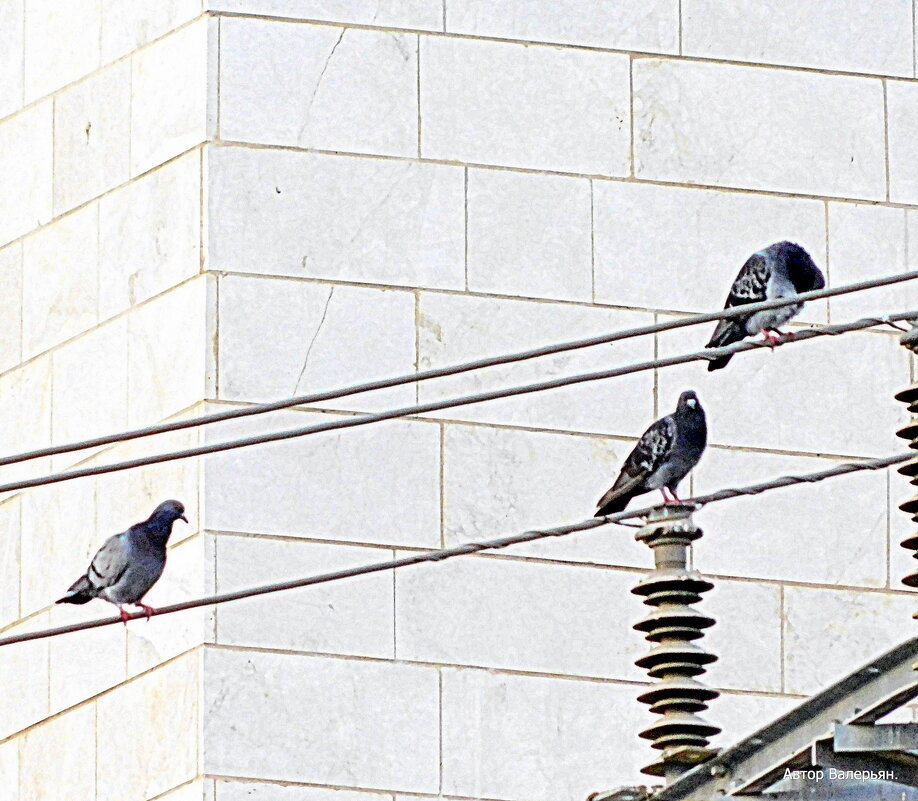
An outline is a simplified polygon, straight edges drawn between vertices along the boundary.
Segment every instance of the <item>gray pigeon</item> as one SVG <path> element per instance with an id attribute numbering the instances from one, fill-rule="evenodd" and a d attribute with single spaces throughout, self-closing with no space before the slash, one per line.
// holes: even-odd
<path id="1" fill-rule="evenodd" d="M 805 249 L 787 240 L 771 245 L 751 256 L 740 270 L 731 288 L 724 309 L 794 295 L 804 292 L 823 288 L 825 284 L 824 276 Z M 799 303 L 749 315 L 720 320 L 706 347 L 722 347 L 762 332 L 767 341 L 774 341 L 779 327 L 801 312 L 803 304 Z M 726 356 L 709 361 L 707 370 L 712 371 L 725 367 L 733 356 Z"/>
<path id="2" fill-rule="evenodd" d="M 651 425 L 628 456 L 618 477 L 612 486 L 599 501 L 595 517 L 601 517 L 624 510 L 633 497 L 658 489 L 662 492 L 665 503 L 680 502 L 676 492 L 677 486 L 699 461 L 706 446 L 707 432 L 705 414 L 694 391 L 685 391 L 680 396 L 675 412 L 662 418 Z M 666 495 L 667 488 L 672 494 L 672 500 Z"/>
<path id="3" fill-rule="evenodd" d="M 160 503 L 146 521 L 131 526 L 127 531 L 110 537 L 95 554 L 85 575 L 81 576 L 56 603 L 84 604 L 94 598 L 101 598 L 118 606 L 122 619 L 126 624 L 128 616 L 122 605 L 131 604 L 138 606 L 150 617 L 156 610 L 139 602 L 161 576 L 166 562 L 166 546 L 176 519 L 187 521 L 183 504 L 175 499 Z"/>

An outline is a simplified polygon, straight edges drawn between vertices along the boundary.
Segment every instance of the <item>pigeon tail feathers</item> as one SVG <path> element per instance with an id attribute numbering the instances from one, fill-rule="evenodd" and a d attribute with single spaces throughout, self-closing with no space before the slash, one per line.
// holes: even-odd
<path id="1" fill-rule="evenodd" d="M 746 335 L 744 328 L 736 319 L 726 319 L 720 321 L 706 348 L 720 348 L 741 341 Z M 708 361 L 708 372 L 724 368 L 732 358 L 732 354 Z"/>
<path id="2" fill-rule="evenodd" d="M 625 492 L 607 500 L 608 495 L 602 499 L 605 503 L 595 512 L 594 517 L 604 517 L 611 514 L 623 511 L 627 506 L 634 496 L 634 493 L 629 492 Z"/>
<path id="3" fill-rule="evenodd" d="M 67 603 L 80 605 L 87 603 L 96 596 L 95 589 L 89 581 L 88 577 L 84 575 L 77 580 L 68 590 L 66 595 L 56 601 L 55 604 Z"/>
<path id="4" fill-rule="evenodd" d="M 642 490 L 641 484 L 646 475 L 646 470 L 632 476 L 623 472 L 612 486 L 598 502 L 598 509 L 594 516 L 601 517 L 624 510 L 633 498 L 647 490 Z"/>

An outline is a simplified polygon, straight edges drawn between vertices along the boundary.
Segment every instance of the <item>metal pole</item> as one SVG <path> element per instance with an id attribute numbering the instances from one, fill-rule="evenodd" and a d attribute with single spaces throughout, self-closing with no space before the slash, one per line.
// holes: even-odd
<path id="1" fill-rule="evenodd" d="M 689 547 L 703 533 L 692 521 L 693 506 L 668 505 L 653 511 L 635 537 L 653 550 L 656 570 L 632 589 L 654 610 L 633 627 L 645 634 L 652 647 L 649 653 L 636 660 L 636 664 L 647 671 L 656 682 L 637 698 L 641 702 L 650 705 L 650 711 L 662 717 L 639 733 L 639 737 L 653 741 L 650 746 L 663 752 L 659 758 L 642 769 L 644 774 L 664 777 L 668 784 L 691 767 L 714 756 L 718 751 L 708 747 L 709 738 L 721 731 L 698 716 L 719 693 L 696 680 L 717 657 L 693 643 L 716 621 L 692 607 L 714 585 L 689 567 Z"/>

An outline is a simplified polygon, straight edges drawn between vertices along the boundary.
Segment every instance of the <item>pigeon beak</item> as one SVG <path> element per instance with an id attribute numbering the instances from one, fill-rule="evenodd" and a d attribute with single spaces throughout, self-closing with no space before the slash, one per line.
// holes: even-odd
<path id="1" fill-rule="evenodd" d="M 687 401 L 687 405 L 692 408 L 695 408 L 698 402 L 694 399 L 690 399 L 688 400 Z"/>
<path id="2" fill-rule="evenodd" d="M 181 514 L 178 519 L 182 520 L 187 523 L 189 522 L 184 514 Z"/>

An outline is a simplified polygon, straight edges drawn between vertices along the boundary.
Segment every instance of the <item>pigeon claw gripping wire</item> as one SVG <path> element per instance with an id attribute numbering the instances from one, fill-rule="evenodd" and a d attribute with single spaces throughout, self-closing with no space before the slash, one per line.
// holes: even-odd
<path id="1" fill-rule="evenodd" d="M 643 602 L 654 610 L 634 626 L 652 645 L 650 652 L 636 660 L 636 665 L 646 670 L 655 683 L 637 697 L 639 701 L 649 705 L 651 712 L 662 717 L 639 733 L 640 738 L 651 740 L 651 746 L 663 752 L 659 758 L 640 770 L 644 774 L 665 777 L 668 783 L 691 767 L 714 756 L 718 751 L 708 747 L 709 738 L 722 730 L 698 716 L 719 693 L 696 680 L 717 657 L 694 644 L 715 621 L 692 607 L 714 585 L 689 567 L 689 547 L 703 533 L 692 521 L 693 506 L 687 504 L 655 509 L 634 537 L 652 548 L 656 569 L 633 589 L 631 593 L 645 597 Z"/>
<path id="2" fill-rule="evenodd" d="M 663 501 L 664 505 L 674 505 L 681 506 L 685 503 L 680 499 L 675 491 L 670 490 L 668 495 L 665 487 L 660 490 L 663 497 Z"/>
<path id="3" fill-rule="evenodd" d="M 134 605 L 140 608 L 144 613 L 147 620 L 149 621 L 152 616 L 156 614 L 156 610 L 152 607 L 148 605 L 140 603 L 135 603 Z"/>
<path id="4" fill-rule="evenodd" d="M 766 329 L 762 331 L 762 338 L 773 347 L 779 344 L 781 344 L 783 333 L 777 330 Z"/>

